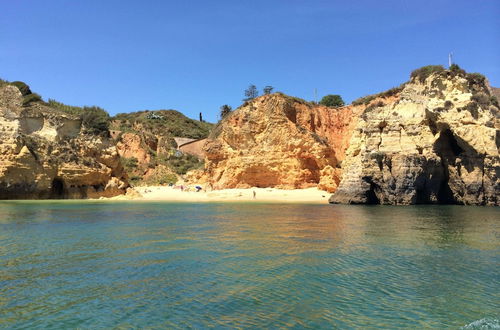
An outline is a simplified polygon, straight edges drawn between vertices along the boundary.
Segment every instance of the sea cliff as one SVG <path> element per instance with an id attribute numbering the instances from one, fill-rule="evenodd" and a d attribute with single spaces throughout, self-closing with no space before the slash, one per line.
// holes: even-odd
<path id="1" fill-rule="evenodd" d="M 500 188 L 499 129 L 499 107 L 495 89 L 491 88 L 485 77 L 479 74 L 468 74 L 456 66 L 449 71 L 440 66 L 429 66 L 414 71 L 409 81 L 398 87 L 379 94 L 362 98 L 345 107 L 329 108 L 278 93 L 259 97 L 249 101 L 223 119 L 213 131 L 205 147 L 205 171 L 197 178 L 217 188 L 274 187 L 291 189 L 315 186 L 334 193 L 329 201 L 333 203 L 360 204 L 433 204 L 499 205 Z"/>
<path id="2" fill-rule="evenodd" d="M 411 204 L 428 204 L 499 205 L 500 187 L 500 147 L 498 89 L 492 88 L 484 76 L 465 72 L 456 65 L 447 70 L 440 66 L 429 66 L 413 71 L 407 83 L 381 93 L 361 98 L 346 106 L 329 107 L 279 93 L 270 94 L 247 100 L 238 109 L 230 112 L 215 125 L 190 119 L 175 110 L 142 111 L 111 117 L 99 107 L 70 107 L 52 100 L 45 102 L 22 82 L 0 82 L 0 199 L 79 198 L 110 197 L 125 193 L 130 181 L 134 185 L 164 185 L 183 180 L 188 183 L 204 184 L 207 189 L 247 188 L 254 187 L 292 189 L 316 187 L 332 194 L 329 203 L 406 205 Z M 184 141 L 196 141 L 194 156 L 188 154 L 189 148 L 182 149 Z"/>
<path id="3" fill-rule="evenodd" d="M 415 73 L 409 82 L 391 99 L 374 99 L 365 108 L 350 140 L 343 168 L 342 181 L 329 202 L 336 203 L 407 204 L 435 203 L 444 204 L 498 205 L 500 193 L 500 176 L 498 103 L 484 77 L 478 74 L 467 74 L 462 71 L 439 70 L 428 75 Z"/>
<path id="4" fill-rule="evenodd" d="M 82 198 L 112 197 L 124 193 L 128 185 L 115 145 L 107 135 L 107 130 L 95 132 L 90 116 L 83 119 L 79 116 L 57 109 L 42 101 L 26 87 L 21 89 L 14 84 L 3 84 L 0 89 L 0 199 Z M 89 109 L 88 115 L 92 113 Z"/>
<path id="5" fill-rule="evenodd" d="M 302 188 L 317 186 L 325 190 L 334 191 L 340 181 L 341 165 L 351 132 L 357 120 L 356 109 L 352 107 L 337 109 L 317 105 L 279 93 L 262 96 L 247 102 L 238 109 L 228 115 L 214 128 L 205 146 L 205 170 L 202 178 L 217 189 L 257 187 Z"/>

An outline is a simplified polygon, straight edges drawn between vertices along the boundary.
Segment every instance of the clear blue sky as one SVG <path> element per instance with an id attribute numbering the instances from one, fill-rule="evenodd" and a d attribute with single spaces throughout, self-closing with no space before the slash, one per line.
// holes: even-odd
<path id="1" fill-rule="evenodd" d="M 173 1 L 81 0 L 0 0 L 0 78 L 25 81 L 45 99 L 52 98 L 71 105 L 100 105 L 112 114 L 147 109 L 176 109 L 195 119 L 200 111 L 208 121 L 216 122 L 221 104 L 228 104 L 235 108 L 240 105 L 244 90 L 251 83 L 259 86 L 272 85 L 277 90 L 312 101 L 316 87 L 320 97 L 327 94 L 341 94 L 348 103 L 358 97 L 387 89 L 406 81 L 411 70 L 429 64 L 446 64 L 448 53 L 453 50 L 456 63 L 468 71 L 484 73 L 495 87 L 500 85 L 500 0 L 371 1 L 261 0 Z"/>

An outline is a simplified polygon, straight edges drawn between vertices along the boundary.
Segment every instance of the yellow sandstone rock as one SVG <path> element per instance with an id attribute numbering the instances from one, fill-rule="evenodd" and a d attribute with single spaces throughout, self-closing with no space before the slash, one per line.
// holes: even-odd
<path id="1" fill-rule="evenodd" d="M 85 134 L 81 129 L 82 123 L 78 118 L 40 103 L 22 106 L 22 95 L 16 86 L 7 85 L 0 88 L 0 199 L 76 198 L 89 198 L 110 197 L 125 193 L 128 184 L 122 168 L 116 148 L 110 139 L 103 135 Z"/>

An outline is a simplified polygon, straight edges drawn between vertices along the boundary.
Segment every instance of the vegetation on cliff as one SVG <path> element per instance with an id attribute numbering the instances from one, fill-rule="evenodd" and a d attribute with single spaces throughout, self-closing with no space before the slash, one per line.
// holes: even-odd
<path id="1" fill-rule="evenodd" d="M 182 137 L 186 138 L 199 139 L 207 137 L 214 124 L 190 119 L 178 111 L 174 110 L 157 110 L 153 111 L 145 110 L 135 112 L 118 114 L 111 119 L 112 121 L 111 129 L 126 132 L 130 132 L 145 131 L 155 135 L 168 135 L 171 137 Z"/>
<path id="2" fill-rule="evenodd" d="M 345 105 L 345 104 L 341 96 L 339 95 L 335 95 L 331 94 L 323 97 L 319 103 L 320 104 L 329 107 L 333 107 L 335 108 L 340 107 Z"/>
<path id="3" fill-rule="evenodd" d="M 398 86 L 382 92 L 361 97 L 352 101 L 352 105 L 358 106 L 361 105 L 369 105 L 373 100 L 381 98 L 388 98 L 396 95 L 400 93 L 408 83 L 414 81 L 422 83 L 433 74 L 441 79 L 448 79 L 454 77 L 462 77 L 466 79 L 470 88 L 474 91 L 478 92 L 478 88 L 485 83 L 486 78 L 481 73 L 468 73 L 456 64 L 452 64 L 447 71 L 442 65 L 429 65 L 413 70 L 410 75 L 410 81 L 405 82 Z M 494 93 L 488 97 L 490 103 L 496 104 L 498 100 Z"/>
<path id="4" fill-rule="evenodd" d="M 181 138 L 199 140 L 207 137 L 214 124 L 191 119 L 176 110 L 164 110 L 150 111 L 146 110 L 130 113 L 122 113 L 115 116 L 111 119 L 110 128 L 120 153 L 124 158 L 124 166 L 133 184 L 139 185 L 144 184 L 162 184 L 173 183 L 177 181 L 177 176 L 186 174 L 190 170 L 199 168 L 203 166 L 203 161 L 194 156 L 180 152 L 174 138 Z"/>
<path id="5" fill-rule="evenodd" d="M 366 96 L 353 101 L 351 106 L 342 107 L 343 101 L 339 95 L 328 95 L 318 104 L 278 92 L 273 94 L 270 85 L 259 98 L 255 86 L 251 85 L 244 103 L 234 111 L 227 105 L 221 107 L 221 121 L 216 125 L 191 119 L 174 110 L 144 111 L 124 113 L 111 117 L 102 108 L 69 106 L 51 99 L 45 102 L 24 83 L 0 80 L 0 86 L 11 85 L 17 88 L 18 105 L 25 111 L 40 109 L 66 115 L 69 120 L 79 120 L 80 133 L 112 139 L 111 143 L 121 157 L 121 164 L 133 184 L 170 184 L 192 169 L 200 169 L 205 163 L 197 157 L 179 152 L 178 146 L 208 137 L 209 143 L 205 145 L 206 158 L 205 179 L 221 187 L 254 186 L 276 186 L 297 187 L 316 185 L 335 190 L 342 179 L 342 186 L 333 201 L 360 203 L 367 202 L 393 204 L 430 203 L 498 204 L 496 197 L 500 185 L 494 174 L 498 172 L 498 120 L 499 106 L 495 88 L 490 87 L 485 77 L 478 73 L 468 73 L 455 64 L 448 69 L 438 65 L 431 65 L 414 70 L 410 75 L 409 81 L 381 93 Z M 98 163 L 86 154 L 82 156 L 72 152 L 80 144 L 60 142 L 58 160 L 88 167 L 99 167 Z M 20 140 L 30 150 L 41 150 L 42 143 L 35 137 L 21 134 Z M 409 171 L 411 178 L 404 173 L 396 171 Z M 36 124 L 25 122 L 27 128 Z"/>
<path id="6" fill-rule="evenodd" d="M 8 82 L 8 81 L 0 79 L 0 87 L 7 85 L 11 85 L 18 88 L 22 95 L 22 106 L 27 107 L 39 105 L 44 107 L 46 111 L 49 110 L 54 110 L 57 112 L 67 113 L 80 119 L 85 132 L 89 134 L 108 135 L 109 123 L 110 116 L 105 110 L 97 106 L 83 106 L 83 107 L 67 105 L 50 98 L 46 103 L 39 94 L 33 93 L 28 85 L 21 81 Z"/>
<path id="7" fill-rule="evenodd" d="M 144 111 L 120 114 L 112 117 L 102 108 L 95 106 L 72 106 L 57 101 L 53 99 L 43 100 L 40 95 L 33 93 L 26 83 L 19 81 L 11 82 L 0 79 L 0 88 L 8 85 L 16 87 L 21 94 L 20 106 L 26 111 L 37 116 L 42 113 L 46 116 L 65 116 L 70 120 L 77 120 L 80 134 L 100 137 L 106 139 L 112 136 L 120 155 L 123 148 L 128 149 L 129 153 L 121 158 L 121 165 L 125 170 L 132 183 L 163 184 L 175 182 L 178 176 L 203 165 L 203 161 L 194 156 L 176 151 L 177 145 L 173 137 L 192 139 L 201 139 L 207 137 L 213 125 L 206 122 L 193 120 L 174 110 Z M 63 139 L 59 143 L 59 148 L 61 152 L 53 155 L 37 155 L 41 160 L 49 157 L 56 158 L 63 162 L 69 162 L 80 163 L 85 166 L 98 166 L 95 160 L 88 157 L 79 155 L 70 148 L 62 148 L 72 141 Z M 44 145 L 42 137 L 21 134 L 19 139 L 29 146 L 30 150 L 39 150 Z"/>
<path id="8" fill-rule="evenodd" d="M 500 179 L 498 175 L 500 167 L 499 144 L 498 101 L 483 75 L 476 73 L 468 73 L 457 65 L 452 65 L 448 70 L 441 66 L 431 65 L 414 70 L 410 76 L 410 80 L 396 89 L 365 97 L 353 102 L 363 110 L 360 121 L 350 140 L 346 158 L 342 165 L 342 179 L 338 188 L 329 201 L 336 203 L 401 204 L 422 204 L 426 203 L 451 204 L 499 205 Z"/>
<path id="9" fill-rule="evenodd" d="M 22 82 L 8 82 L 3 79 L 0 83 L 0 153 L 0 199 L 30 198 L 70 198 L 109 197 L 124 193 L 128 185 L 115 147 L 109 136 L 107 129 L 107 112 L 96 107 L 69 107 L 55 101 L 47 102 L 43 101 L 40 96 L 32 92 L 29 86 Z M 68 107 L 75 111 L 66 111 Z"/>

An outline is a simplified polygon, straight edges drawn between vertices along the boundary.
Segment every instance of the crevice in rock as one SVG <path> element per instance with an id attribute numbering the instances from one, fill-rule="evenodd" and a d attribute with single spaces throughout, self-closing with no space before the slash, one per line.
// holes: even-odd
<path id="1" fill-rule="evenodd" d="M 426 122 L 433 135 L 435 135 L 438 133 L 437 122 L 436 124 L 437 119 L 437 115 L 434 112 L 430 111 L 426 108 L 425 111 L 425 116 Z"/>
<path id="2" fill-rule="evenodd" d="M 386 166 L 387 164 L 388 169 L 392 176 L 392 157 L 388 157 L 386 156 L 385 160 Z"/>
<path id="3" fill-rule="evenodd" d="M 429 195 L 425 190 L 421 189 L 416 189 L 415 204 L 427 204 L 429 201 Z"/>
<path id="4" fill-rule="evenodd" d="M 380 192 L 380 186 L 375 183 L 372 181 L 372 177 L 364 177 L 363 180 L 370 185 L 369 189 L 365 191 L 365 196 L 366 200 L 364 204 L 377 205 L 381 204 L 380 201 L 379 197 L 377 196 L 377 192 Z"/>
<path id="5" fill-rule="evenodd" d="M 61 178 L 54 178 L 52 182 L 50 195 L 50 199 L 64 199 L 66 195 L 66 190 L 64 182 Z"/>
<path id="6" fill-rule="evenodd" d="M 485 176 L 485 163 L 486 157 L 483 157 L 482 160 L 482 164 L 481 171 L 482 169 L 481 176 L 481 181 L 482 199 L 482 205 L 485 205 L 486 203 L 486 198 L 484 182 Z"/>
<path id="7" fill-rule="evenodd" d="M 440 204 L 460 204 L 455 198 L 452 190 L 449 185 L 449 181 L 450 177 L 449 172 L 449 166 L 455 166 L 456 158 L 464 151 L 459 145 L 450 129 L 446 129 L 441 131 L 439 137 L 434 144 L 434 150 L 441 159 L 441 165 L 443 170 L 443 174 L 437 195 L 437 202 Z"/>
<path id="8" fill-rule="evenodd" d="M 379 141 L 377 146 L 377 150 L 380 150 L 380 146 L 382 143 L 382 134 L 385 126 L 386 126 L 385 122 L 383 122 L 379 124 Z"/>

